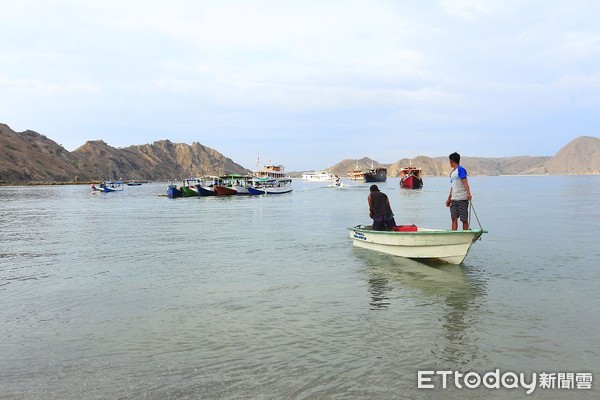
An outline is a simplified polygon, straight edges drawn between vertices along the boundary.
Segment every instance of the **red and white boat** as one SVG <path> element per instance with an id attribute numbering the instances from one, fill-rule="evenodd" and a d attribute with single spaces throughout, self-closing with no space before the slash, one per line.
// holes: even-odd
<path id="1" fill-rule="evenodd" d="M 400 187 L 407 189 L 415 189 L 422 188 L 423 184 L 422 176 L 422 172 L 421 168 L 415 167 L 411 164 L 400 171 Z"/>

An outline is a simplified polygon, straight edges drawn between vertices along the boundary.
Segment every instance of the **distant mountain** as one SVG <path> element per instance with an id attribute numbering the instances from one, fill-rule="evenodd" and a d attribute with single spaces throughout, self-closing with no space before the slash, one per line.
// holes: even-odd
<path id="1" fill-rule="evenodd" d="M 487 158 L 463 156 L 460 163 L 465 167 L 470 175 L 516 175 L 539 174 L 557 175 L 562 174 L 600 174 L 600 138 L 583 136 L 574 140 L 562 148 L 556 155 L 551 157 L 547 156 L 536 157 L 524 156 L 496 158 Z M 424 176 L 444 176 L 449 174 L 451 170 L 447 156 L 433 158 L 425 156 L 419 156 L 411 159 L 403 158 L 391 164 L 381 164 L 374 162 L 375 166 L 388 166 L 388 177 L 397 177 L 403 167 L 411 164 L 422 168 Z M 344 160 L 330 167 L 331 171 L 339 176 L 347 177 L 348 172 L 355 168 L 357 160 Z M 359 168 L 369 168 L 371 159 L 366 157 L 358 160 Z"/>
<path id="2" fill-rule="evenodd" d="M 345 159 L 327 169 L 332 172 L 331 173 L 339 176 L 340 177 L 348 177 L 348 172 L 356 168 L 361 169 L 369 169 L 373 166 L 374 168 L 383 167 L 389 167 L 391 164 L 382 164 L 367 157 L 364 157 L 360 159 Z"/>
<path id="3" fill-rule="evenodd" d="M 251 172 L 215 150 L 197 143 L 191 145 L 171 142 L 167 140 L 158 141 L 151 144 L 130 146 L 126 148 L 119 149 L 112 147 L 100 140 L 87 142 L 73 152 L 69 152 L 57 143 L 34 131 L 16 132 L 4 124 L 0 124 L 0 183 L 24 183 L 71 182 L 112 179 L 162 180 L 177 179 L 212 174 L 237 173 Z"/>
<path id="4" fill-rule="evenodd" d="M 566 174 L 570 175 L 577 174 L 600 174 L 600 138 L 587 136 L 581 136 L 566 145 L 554 156 L 544 162 L 540 166 L 532 168 L 525 173 L 533 174 Z"/>
<path id="5" fill-rule="evenodd" d="M 402 168 L 411 165 L 416 166 L 421 168 L 425 176 L 437 176 L 446 175 L 450 172 L 450 168 L 446 159 L 436 158 L 432 158 L 425 156 L 419 156 L 412 159 L 407 159 L 405 158 L 397 161 L 388 168 L 388 177 L 398 177 Z"/>

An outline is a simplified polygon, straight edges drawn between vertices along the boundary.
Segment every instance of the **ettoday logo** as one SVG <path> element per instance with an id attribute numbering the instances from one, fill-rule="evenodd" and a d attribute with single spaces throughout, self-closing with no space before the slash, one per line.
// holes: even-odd
<path id="1" fill-rule="evenodd" d="M 454 371 L 418 371 L 417 378 L 417 387 L 420 389 L 435 389 L 437 388 L 446 389 L 450 381 L 457 389 L 475 389 L 483 386 L 489 389 L 523 389 L 528 395 L 534 392 L 537 387 L 544 389 L 592 389 L 592 373 L 548 373 L 544 372 L 539 374 L 535 372 L 528 376 L 523 373 L 506 372 L 502 373 L 499 369 L 495 370 L 482 374 L 475 372 L 469 372 L 465 373 Z"/>

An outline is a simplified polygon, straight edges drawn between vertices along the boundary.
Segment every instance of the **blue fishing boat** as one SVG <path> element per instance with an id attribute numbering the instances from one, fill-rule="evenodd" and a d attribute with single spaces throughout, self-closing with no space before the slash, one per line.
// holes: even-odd
<path id="1" fill-rule="evenodd" d="M 170 198 L 174 198 L 183 197 L 183 191 L 174 184 L 169 184 L 167 191 L 167 197 Z"/>

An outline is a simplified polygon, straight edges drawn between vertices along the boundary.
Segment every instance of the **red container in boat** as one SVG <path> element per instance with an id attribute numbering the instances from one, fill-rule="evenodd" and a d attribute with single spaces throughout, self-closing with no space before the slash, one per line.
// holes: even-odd
<path id="1" fill-rule="evenodd" d="M 393 230 L 399 232 L 416 232 L 418 229 L 416 225 L 400 225 L 395 227 L 394 226 Z"/>

